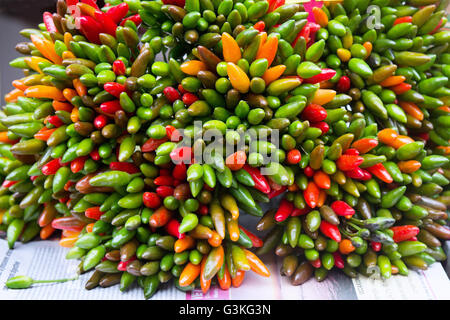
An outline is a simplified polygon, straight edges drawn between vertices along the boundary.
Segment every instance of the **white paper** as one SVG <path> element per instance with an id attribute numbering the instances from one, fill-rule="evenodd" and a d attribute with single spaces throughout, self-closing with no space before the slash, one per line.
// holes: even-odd
<path id="1" fill-rule="evenodd" d="M 375 299 L 407 300 L 412 299 L 450 299 L 450 282 L 441 264 L 437 263 L 433 265 L 426 271 L 411 271 L 408 277 L 398 275 L 386 280 L 374 280 L 360 276 L 355 279 L 350 279 L 341 272 L 331 272 L 327 279 L 320 283 L 312 279 L 300 286 L 291 286 L 288 279 L 279 275 L 280 261 L 276 261 L 275 257 L 267 256 L 264 260 L 271 271 L 272 277 L 264 278 L 251 272 L 247 273 L 243 284 L 239 289 L 232 288 L 228 291 L 224 291 L 214 286 L 205 296 L 199 289 L 187 294 L 176 289 L 171 282 L 165 285 L 153 296 L 153 300 L 210 300 L 214 299 L 229 300 L 254 299 L 261 300 L 338 300 Z M 21 299 L 102 300 L 131 300 L 144 299 L 142 289 L 135 285 L 124 293 L 120 292 L 118 286 L 107 288 L 98 288 L 88 291 L 83 288 L 91 273 L 84 274 L 74 281 L 56 284 L 35 284 L 31 288 L 23 290 L 7 289 L 4 284 L 8 278 L 18 275 L 27 275 L 35 279 L 49 279 L 70 278 L 76 276 L 77 261 L 64 259 L 67 249 L 59 246 L 57 241 L 37 241 L 23 245 L 17 242 L 15 250 L 9 250 L 5 241 L 0 239 L 0 300 Z"/>

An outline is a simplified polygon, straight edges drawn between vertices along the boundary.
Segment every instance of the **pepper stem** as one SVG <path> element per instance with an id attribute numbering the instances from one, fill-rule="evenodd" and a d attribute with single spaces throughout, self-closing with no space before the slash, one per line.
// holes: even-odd
<path id="1" fill-rule="evenodd" d="M 33 283 L 61 283 L 76 280 L 78 279 L 78 276 L 74 278 L 59 279 L 53 280 L 33 280 Z"/>

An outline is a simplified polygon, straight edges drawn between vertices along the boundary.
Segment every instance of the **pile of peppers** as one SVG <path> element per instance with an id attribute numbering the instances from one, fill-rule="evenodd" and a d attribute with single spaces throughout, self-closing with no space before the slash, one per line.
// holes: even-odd
<path id="1" fill-rule="evenodd" d="M 322 282 L 331 269 L 341 269 L 346 275 L 388 278 L 394 274 L 408 275 L 409 269 L 426 269 L 431 263 L 447 260 L 440 241 L 450 240 L 447 209 L 450 204 L 450 86 L 450 31 L 444 30 L 447 1 L 423 0 L 346 0 L 315 7 L 309 12 L 300 3 L 287 3 L 283 0 L 165 0 L 161 1 L 109 0 L 101 9 L 94 0 L 58 0 L 56 13 L 45 12 L 39 28 L 20 31 L 25 40 L 15 47 L 22 56 L 10 62 L 10 66 L 24 70 L 24 78 L 14 80 L 0 112 L 0 226 L 12 250 L 16 242 L 58 236 L 60 245 L 68 248 L 67 259 L 80 259 L 79 274 L 93 271 L 85 289 L 118 285 L 123 292 L 136 283 L 149 299 L 161 285 L 170 281 L 183 292 L 200 288 L 205 294 L 213 284 L 224 290 L 241 285 L 247 271 L 269 278 L 270 272 L 260 258 L 274 253 L 282 259 L 281 275 L 288 277 L 293 285 L 300 285 L 313 277 Z M 240 224 L 240 214 L 259 217 L 255 230 L 266 232 L 263 239 Z M 21 276 L 7 280 L 9 288 L 25 288 L 44 281 Z M 374 6 L 379 8 L 378 21 L 371 15 Z M 214 133 L 215 140 L 202 134 Z"/>

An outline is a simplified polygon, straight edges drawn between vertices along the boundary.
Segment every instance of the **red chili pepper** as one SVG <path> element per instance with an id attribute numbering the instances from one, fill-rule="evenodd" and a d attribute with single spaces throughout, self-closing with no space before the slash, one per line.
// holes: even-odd
<path id="1" fill-rule="evenodd" d="M 246 164 L 245 164 L 243 168 L 243 169 L 249 173 L 253 180 L 255 184 L 254 188 L 264 193 L 269 193 L 271 190 L 270 186 L 266 178 L 261 174 L 259 169 L 257 168 L 251 167 L 250 165 Z"/>
<path id="2" fill-rule="evenodd" d="M 112 6 L 111 9 L 110 7 L 106 13 L 113 21 L 117 24 L 125 17 L 129 10 L 129 7 L 127 3 L 123 2 L 116 6 Z"/>
<path id="3" fill-rule="evenodd" d="M 81 2 L 87 4 L 92 7 L 98 10 L 100 10 L 100 9 L 96 3 L 96 0 L 81 0 Z"/>
<path id="4" fill-rule="evenodd" d="M 306 168 L 305 166 L 304 173 L 307 177 L 313 177 L 315 172 L 314 169 L 313 169 L 308 165 Z"/>
<path id="5" fill-rule="evenodd" d="M 301 152 L 297 149 L 293 149 L 289 151 L 286 158 L 288 164 L 298 164 L 301 160 Z"/>
<path id="6" fill-rule="evenodd" d="M 430 32 L 428 33 L 431 35 L 437 32 L 441 27 L 443 23 L 444 19 L 445 18 L 442 18 L 437 26 Z"/>
<path id="7" fill-rule="evenodd" d="M 341 200 L 336 200 L 338 201 L 334 201 L 331 205 L 332 210 L 338 215 L 341 216 L 352 216 L 355 214 L 355 210 L 349 205 L 345 202 Z"/>
<path id="8" fill-rule="evenodd" d="M 185 0 L 163 0 L 162 2 L 165 4 L 170 4 L 179 6 L 183 8 L 185 4 Z"/>
<path id="9" fill-rule="evenodd" d="M 161 200 L 160 198 L 156 193 L 152 192 L 144 192 L 143 197 L 143 202 L 145 206 L 154 209 L 159 208 L 161 204 Z"/>
<path id="10" fill-rule="evenodd" d="M 379 252 L 381 250 L 382 244 L 379 242 L 377 242 L 371 241 L 370 246 L 371 244 L 371 248 L 376 252 Z"/>
<path id="11" fill-rule="evenodd" d="M 349 155 L 356 155 L 356 156 L 360 154 L 358 150 L 354 148 L 351 148 L 347 149 L 344 153 L 344 154 Z"/>
<path id="12" fill-rule="evenodd" d="M 173 188 L 169 186 L 160 186 L 156 188 L 156 192 L 160 197 L 164 198 L 170 196 L 172 196 L 174 192 L 174 188 Z"/>
<path id="13" fill-rule="evenodd" d="M 389 88 L 397 95 L 400 95 L 408 91 L 412 88 L 412 85 L 404 82 L 392 87 Z"/>
<path id="14" fill-rule="evenodd" d="M 307 43 L 309 42 L 311 30 L 309 25 L 306 24 L 298 34 L 295 39 L 292 43 L 292 47 L 296 47 L 295 46 L 299 38 L 302 37 L 306 40 L 306 44 Z"/>
<path id="15" fill-rule="evenodd" d="M 364 181 L 369 180 L 372 178 L 372 175 L 367 171 L 358 167 L 355 168 L 351 170 L 345 171 L 345 175 L 350 178 Z"/>
<path id="16" fill-rule="evenodd" d="M 47 117 L 47 122 L 48 122 L 56 127 L 59 127 L 63 125 L 65 123 L 56 115 L 52 116 Z"/>
<path id="17" fill-rule="evenodd" d="M 70 187 L 76 184 L 76 182 L 69 180 L 64 186 L 64 190 L 67 191 L 69 191 Z"/>
<path id="18" fill-rule="evenodd" d="M 297 216 L 305 215 L 311 211 L 311 209 L 307 207 L 303 209 L 295 208 L 293 209 L 295 210 L 293 210 L 291 215 L 292 217 Z"/>
<path id="19" fill-rule="evenodd" d="M 124 75 L 126 72 L 126 67 L 123 61 L 121 60 L 115 60 L 113 63 L 113 72 L 117 75 Z"/>
<path id="20" fill-rule="evenodd" d="M 338 251 L 335 251 L 333 254 L 334 260 L 334 264 L 337 268 L 342 269 L 345 267 L 345 264 L 343 259 L 341 255 Z"/>
<path id="21" fill-rule="evenodd" d="M 77 173 L 82 170 L 83 170 L 85 163 L 88 157 L 87 156 L 83 156 L 75 159 L 70 163 L 70 166 L 72 173 Z"/>
<path id="22" fill-rule="evenodd" d="M 100 211 L 100 207 L 98 206 L 94 207 L 91 207 L 85 210 L 85 215 L 88 219 L 89 218 L 96 220 L 99 220 L 100 218 L 103 214 L 104 213 Z"/>
<path id="23" fill-rule="evenodd" d="M 285 199 L 282 199 L 280 203 L 277 211 L 275 215 L 275 219 L 277 222 L 281 222 L 287 219 L 291 214 L 294 208 L 293 203 L 290 202 Z"/>
<path id="24" fill-rule="evenodd" d="M 321 266 L 321 262 L 320 258 L 315 259 L 317 260 L 311 261 L 310 260 L 310 264 L 315 268 L 320 268 Z"/>
<path id="25" fill-rule="evenodd" d="M 209 213 L 209 209 L 207 205 L 203 204 L 200 204 L 198 209 L 197 212 L 202 215 L 207 215 Z"/>
<path id="26" fill-rule="evenodd" d="M 19 181 L 4 180 L 2 184 L 3 189 L 4 188 L 8 188 L 16 184 Z"/>
<path id="27" fill-rule="evenodd" d="M 181 84 L 179 84 L 177 88 L 180 93 L 183 94 L 187 93 L 189 92 L 185 90 Z"/>
<path id="28" fill-rule="evenodd" d="M 325 120 L 327 116 L 327 112 L 326 109 L 319 105 L 315 104 L 310 104 L 301 112 L 301 117 L 303 120 L 307 120 L 313 122 L 319 122 Z"/>
<path id="29" fill-rule="evenodd" d="M 139 26 L 142 22 L 142 20 L 139 14 L 135 14 L 122 20 L 122 23 L 121 21 L 120 26 L 122 26 L 129 20 L 133 22 L 136 26 Z"/>
<path id="30" fill-rule="evenodd" d="M 402 226 L 395 226 L 390 228 L 394 233 L 393 238 L 394 242 L 398 243 L 406 240 L 410 240 L 411 238 L 416 236 L 420 231 L 421 230 L 417 227 L 413 225 L 404 225 Z"/>
<path id="31" fill-rule="evenodd" d="M 269 192 L 268 196 L 270 200 L 271 199 L 277 196 L 282 194 L 283 193 L 287 190 L 287 187 L 283 186 L 282 188 L 278 189 L 273 189 Z"/>
<path id="32" fill-rule="evenodd" d="M 239 229 L 243 232 L 249 237 L 252 242 L 253 247 L 257 248 L 262 247 L 263 243 L 263 242 L 261 239 L 251 232 L 247 230 L 243 227 L 239 225 Z"/>
<path id="33" fill-rule="evenodd" d="M 384 182 L 388 183 L 388 184 L 393 182 L 393 179 L 382 163 L 379 163 L 371 167 L 366 168 L 369 172 Z"/>
<path id="34" fill-rule="evenodd" d="M 168 139 L 169 138 L 165 137 L 161 139 L 155 139 L 151 138 L 144 143 L 141 148 L 142 152 L 150 152 L 154 151 L 163 143 L 168 141 Z"/>
<path id="35" fill-rule="evenodd" d="M 167 233 L 179 239 L 183 239 L 185 236 L 185 234 L 179 232 L 180 223 L 175 219 L 171 219 L 164 227 Z"/>
<path id="36" fill-rule="evenodd" d="M 311 208 L 315 208 L 317 206 L 319 199 L 319 195 L 320 191 L 316 184 L 312 181 L 310 181 L 307 186 L 303 193 L 306 204 Z"/>
<path id="37" fill-rule="evenodd" d="M 97 9 L 94 13 L 94 15 L 95 19 L 101 24 L 103 33 L 106 33 L 110 35 L 115 36 L 116 34 L 117 25 L 111 17 L 105 13 L 102 12 L 98 10 Z"/>
<path id="38" fill-rule="evenodd" d="M 46 164 L 43 166 L 41 170 L 44 175 L 53 175 L 63 166 L 61 162 L 61 158 L 57 158 L 50 161 Z"/>
<path id="39" fill-rule="evenodd" d="M 108 117 L 107 117 L 104 115 L 98 115 L 94 120 L 94 122 L 93 123 L 96 128 L 100 130 L 101 129 L 108 123 Z"/>
<path id="40" fill-rule="evenodd" d="M 80 30 L 85 37 L 91 42 L 95 43 L 96 44 L 100 44 L 99 35 L 102 31 L 102 27 L 100 23 L 98 22 L 93 18 L 89 16 L 83 16 L 81 17 L 77 17 L 76 19 L 78 22 L 79 27 L 80 25 Z"/>
<path id="41" fill-rule="evenodd" d="M 174 88 L 170 86 L 165 88 L 164 87 L 163 93 L 168 100 L 172 103 L 176 100 L 180 99 L 181 97 L 179 92 Z"/>
<path id="42" fill-rule="evenodd" d="M 189 163 L 191 160 L 193 155 L 192 152 L 192 147 L 188 147 L 184 146 L 186 147 L 175 148 L 170 154 L 170 158 L 171 158 L 173 162 L 177 164 L 181 162 L 184 163 Z"/>
<path id="43" fill-rule="evenodd" d="M 411 23 L 412 21 L 412 16 L 406 16 L 398 18 L 394 21 L 394 26 L 401 23 Z"/>
<path id="44" fill-rule="evenodd" d="M 96 161 L 100 160 L 100 156 L 98 151 L 99 150 L 95 149 L 88 155 L 95 161 Z"/>
<path id="45" fill-rule="evenodd" d="M 117 270 L 122 271 L 126 271 L 127 269 L 127 265 L 131 262 L 135 260 L 136 260 L 136 256 L 134 256 L 129 259 L 130 260 L 124 261 L 120 261 L 117 267 Z"/>
<path id="46" fill-rule="evenodd" d="M 104 113 L 111 114 L 116 114 L 114 113 L 120 110 L 123 110 L 120 104 L 120 101 L 118 100 L 111 100 L 113 101 L 102 102 L 104 103 L 100 104 L 100 108 Z"/>
<path id="47" fill-rule="evenodd" d="M 310 124 L 310 128 L 311 127 L 319 128 L 321 130 L 322 134 L 326 134 L 329 131 L 330 127 L 328 124 L 328 123 L 321 121 L 323 122 L 315 122 Z"/>
<path id="48" fill-rule="evenodd" d="M 125 85 L 119 83 L 113 82 L 108 82 L 104 84 L 104 90 L 106 91 L 117 98 L 119 98 L 121 93 L 126 91 Z"/>
<path id="49" fill-rule="evenodd" d="M 315 32 L 314 33 L 318 31 L 321 27 L 319 24 L 312 22 L 308 21 L 306 25 L 308 25 L 310 28 L 311 32 Z"/>
<path id="50" fill-rule="evenodd" d="M 344 171 L 348 171 L 353 169 L 361 165 L 364 160 L 365 159 L 360 156 L 352 155 L 345 155 L 345 154 L 340 156 L 336 162 L 336 164 L 339 170 Z"/>
<path id="51" fill-rule="evenodd" d="M 109 166 L 111 170 L 123 171 L 128 173 L 131 174 L 139 173 L 140 171 L 133 163 L 127 162 L 111 162 Z"/>
<path id="52" fill-rule="evenodd" d="M 71 216 L 69 217 L 65 217 L 57 218 L 52 221 L 51 226 L 55 229 L 73 231 L 81 231 L 84 227 L 85 225 L 86 224 L 77 218 Z"/>
<path id="53" fill-rule="evenodd" d="M 252 27 L 255 29 L 261 32 L 264 31 L 265 27 L 265 25 L 264 21 L 259 21 Z"/>
<path id="54" fill-rule="evenodd" d="M 193 103 L 198 100 L 198 97 L 195 95 L 191 93 L 188 92 L 183 94 L 182 99 L 183 103 L 187 106 L 189 106 Z"/>
<path id="55" fill-rule="evenodd" d="M 153 182 L 155 185 L 160 186 L 173 186 L 173 178 L 170 176 L 160 176 L 156 178 L 155 178 Z"/>
<path id="56" fill-rule="evenodd" d="M 182 181 L 186 179 L 187 175 L 186 173 L 187 171 L 186 165 L 182 162 L 176 165 L 175 166 L 172 172 L 173 177 L 178 180 Z"/>
<path id="57" fill-rule="evenodd" d="M 306 79 L 304 79 L 304 83 L 313 84 L 314 84 L 329 80 L 335 76 L 336 75 L 336 71 L 332 69 L 327 68 L 323 68 L 325 69 L 322 69 L 321 73 L 310 78 Z"/>
<path id="58" fill-rule="evenodd" d="M 271 12 L 275 10 L 279 7 L 285 4 L 285 0 L 274 0 L 269 6 L 268 12 Z"/>
<path id="59" fill-rule="evenodd" d="M 53 33 L 54 33 L 58 32 L 56 27 L 54 23 L 52 14 L 49 12 L 44 12 L 43 15 L 43 21 L 48 32 Z"/>
<path id="60" fill-rule="evenodd" d="M 337 87 L 338 91 L 342 92 L 346 92 L 350 89 L 351 85 L 351 82 L 349 77 L 347 76 L 341 76 L 339 80 L 338 79 Z"/>
<path id="61" fill-rule="evenodd" d="M 341 240 L 341 235 L 339 230 L 338 227 L 324 220 L 321 221 L 320 229 L 323 234 L 331 239 L 337 241 L 335 242 L 340 242 Z"/>
<path id="62" fill-rule="evenodd" d="M 60 198 L 59 201 L 61 203 L 66 203 L 66 205 L 69 201 L 71 199 L 68 197 L 63 197 L 65 198 Z"/>
<path id="63" fill-rule="evenodd" d="M 66 3 L 68 7 L 71 6 L 77 5 L 76 4 L 80 1 L 78 0 L 66 0 Z"/>
<path id="64" fill-rule="evenodd" d="M 408 240 L 413 241 L 418 241 L 417 237 L 415 236 L 413 237 L 412 237 Z"/>

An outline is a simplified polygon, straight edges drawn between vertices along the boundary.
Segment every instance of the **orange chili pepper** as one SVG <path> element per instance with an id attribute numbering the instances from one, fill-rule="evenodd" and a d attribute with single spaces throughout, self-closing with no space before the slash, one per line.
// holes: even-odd
<path id="1" fill-rule="evenodd" d="M 76 58 L 76 56 L 70 51 L 64 51 L 62 54 L 62 58 L 65 59 L 69 59 Z"/>
<path id="2" fill-rule="evenodd" d="M 77 78 L 73 80 L 73 85 L 76 91 L 79 96 L 83 96 L 87 95 L 87 89 L 85 85 L 81 82 L 79 78 Z"/>
<path id="3" fill-rule="evenodd" d="M 421 164 L 419 161 L 413 160 L 410 160 L 406 161 L 399 161 L 398 164 L 397 164 L 401 172 L 406 173 L 412 173 L 416 171 L 421 168 Z"/>
<path id="4" fill-rule="evenodd" d="M 218 275 L 217 278 L 219 286 L 222 290 L 228 290 L 231 286 L 231 277 L 227 266 L 226 265 L 224 266 L 225 270 L 222 280 Z"/>
<path id="5" fill-rule="evenodd" d="M 65 88 L 62 93 L 63 93 L 63 95 L 67 101 L 71 101 L 73 97 L 77 96 L 77 94 L 76 90 L 68 88 Z"/>
<path id="6" fill-rule="evenodd" d="M 265 82 L 266 86 L 272 82 L 278 79 L 284 72 L 286 68 L 286 66 L 284 65 L 277 65 L 277 66 L 267 69 L 263 75 L 262 78 Z"/>
<path id="7" fill-rule="evenodd" d="M 333 100 L 336 95 L 336 91 L 335 90 L 325 89 L 318 89 L 315 93 L 315 94 L 311 102 L 309 102 L 313 104 L 324 105 L 329 102 Z"/>
<path id="8" fill-rule="evenodd" d="M 339 244 L 339 251 L 343 254 L 347 255 L 357 249 L 353 246 L 351 240 L 347 239 L 343 239 Z"/>
<path id="9" fill-rule="evenodd" d="M 276 55 L 276 54 L 278 47 L 278 38 L 275 36 L 271 36 L 269 37 L 268 37 L 266 42 L 260 47 L 258 51 L 255 60 L 264 58 L 267 59 L 269 67 L 271 65 Z"/>
<path id="10" fill-rule="evenodd" d="M 328 24 L 328 17 L 327 15 L 321 8 L 317 7 L 313 7 L 312 12 L 314 16 L 315 22 L 321 26 L 322 27 L 326 27 Z"/>
<path id="11" fill-rule="evenodd" d="M 79 111 L 77 107 L 74 107 L 71 112 L 70 117 L 73 123 L 77 122 L 79 119 Z"/>
<path id="12" fill-rule="evenodd" d="M 45 205 L 45 206 L 37 221 L 40 227 L 43 227 L 51 223 L 56 216 L 57 215 L 57 211 L 54 206 L 53 204 L 49 203 Z"/>
<path id="13" fill-rule="evenodd" d="M 443 146 L 438 146 L 437 149 L 442 149 L 446 155 L 449 154 L 450 154 L 450 146 L 445 147 Z"/>
<path id="14" fill-rule="evenodd" d="M 315 208 L 317 205 L 319 197 L 319 193 L 320 191 L 316 184 L 312 181 L 310 181 L 307 186 L 303 193 L 305 201 L 308 205 L 311 208 Z"/>
<path id="15" fill-rule="evenodd" d="M 408 136 L 400 135 L 398 135 L 394 140 L 391 145 L 393 147 L 396 149 L 397 149 L 406 144 L 408 144 L 414 142 L 414 140 Z"/>
<path id="16" fill-rule="evenodd" d="M 56 111 L 60 111 L 60 110 L 68 112 L 71 112 L 73 108 L 73 107 L 70 103 L 58 101 L 57 100 L 53 100 L 52 105 L 54 110 Z"/>
<path id="17" fill-rule="evenodd" d="M 368 152 L 374 148 L 378 145 L 378 140 L 370 138 L 364 138 L 356 141 L 352 143 L 352 148 L 355 148 L 360 154 L 364 154 Z"/>
<path id="18" fill-rule="evenodd" d="M 12 103 L 16 101 L 18 97 L 23 96 L 25 95 L 23 91 L 18 89 L 13 89 L 13 90 L 6 94 L 4 98 L 7 103 Z"/>
<path id="19" fill-rule="evenodd" d="M 25 85 L 22 80 L 17 79 L 17 80 L 12 81 L 12 84 L 15 88 L 23 91 L 27 89 L 29 87 Z"/>
<path id="20" fill-rule="evenodd" d="M 55 230 L 52 226 L 53 225 L 49 224 L 47 225 L 41 229 L 40 234 L 40 238 L 44 240 L 48 238 L 52 235 Z"/>
<path id="21" fill-rule="evenodd" d="M 48 139 L 53 133 L 56 129 L 57 128 L 50 129 L 43 127 L 42 129 L 37 132 L 34 136 L 34 138 L 40 140 L 45 141 L 49 140 Z"/>
<path id="22" fill-rule="evenodd" d="M 398 274 L 399 272 L 398 266 L 397 268 L 395 265 L 391 265 L 391 273 L 394 274 Z"/>
<path id="23" fill-rule="evenodd" d="M 43 85 L 36 85 L 30 87 L 24 91 L 24 92 L 27 97 L 36 98 L 44 98 L 57 100 L 61 101 L 65 101 L 65 98 L 63 94 L 60 90 L 55 87 Z"/>
<path id="24" fill-rule="evenodd" d="M 182 239 L 178 239 L 175 241 L 174 248 L 175 253 L 179 253 L 194 247 L 196 243 L 194 239 L 191 236 L 187 235 L 183 238 Z"/>
<path id="25" fill-rule="evenodd" d="M 322 207 L 325 203 L 327 196 L 327 194 L 324 189 L 321 189 L 319 192 L 319 196 L 317 204 L 317 207 Z"/>
<path id="26" fill-rule="evenodd" d="M 162 206 L 156 210 L 150 218 L 150 222 L 149 222 L 151 227 L 156 228 L 164 226 L 169 221 L 172 216 L 172 212 L 168 210 L 163 206 Z"/>
<path id="27" fill-rule="evenodd" d="M 61 65 L 62 63 L 62 59 L 56 52 L 54 48 L 54 44 L 50 41 L 43 38 L 39 36 L 31 34 L 30 38 L 31 40 L 36 47 L 42 54 L 45 57 L 50 60 L 55 64 Z"/>
<path id="28" fill-rule="evenodd" d="M 242 93 L 247 93 L 249 89 L 250 85 L 250 81 L 247 74 L 238 66 L 233 63 L 229 62 L 227 65 L 227 73 L 232 86 L 235 89 Z"/>
<path id="29" fill-rule="evenodd" d="M 75 237 L 62 237 L 59 242 L 59 245 L 66 248 L 72 248 L 75 244 L 78 239 L 78 236 L 73 236 Z"/>
<path id="30" fill-rule="evenodd" d="M 407 79 L 403 76 L 391 76 L 379 83 L 382 87 L 389 87 L 397 85 L 404 82 Z"/>
<path id="31" fill-rule="evenodd" d="M 16 141 L 13 140 L 10 140 L 8 137 L 8 132 L 6 131 L 2 131 L 4 132 L 0 132 L 0 143 L 11 144 L 12 144 Z"/>
<path id="32" fill-rule="evenodd" d="M 238 220 L 233 220 L 230 214 L 226 213 L 226 218 L 228 233 L 232 242 L 233 240 L 234 242 L 238 240 L 240 235 L 240 231 L 238 223 Z"/>
<path id="33" fill-rule="evenodd" d="M 265 277 L 269 277 L 270 276 L 270 272 L 268 269 L 260 259 L 252 252 L 246 249 L 243 249 L 244 252 L 248 262 L 249 262 L 251 270 L 256 273 L 260 275 Z"/>
<path id="34" fill-rule="evenodd" d="M 86 231 L 89 233 L 91 233 L 93 230 L 94 223 L 88 223 L 90 224 L 86 225 Z"/>
<path id="35" fill-rule="evenodd" d="M 288 191 L 293 192 L 298 191 L 299 189 L 299 187 L 295 184 L 293 184 L 287 187 Z"/>
<path id="36" fill-rule="evenodd" d="M 244 279 L 245 275 L 245 271 L 239 270 L 237 270 L 236 275 L 235 277 L 231 279 L 231 280 L 233 287 L 237 288 L 238 287 L 241 285 Z"/>
<path id="37" fill-rule="evenodd" d="M 193 76 L 197 76 L 198 72 L 207 70 L 208 68 L 206 64 L 204 62 L 196 60 L 190 60 L 192 61 L 187 61 L 181 64 L 180 67 L 181 71 L 182 71 L 186 74 Z"/>
<path id="38" fill-rule="evenodd" d="M 364 41 L 363 46 L 366 50 L 367 52 L 366 57 L 370 56 L 371 52 L 372 52 L 373 46 L 371 42 L 365 42 Z"/>
<path id="39" fill-rule="evenodd" d="M 387 128 L 378 132 L 377 136 L 379 141 L 382 143 L 387 145 L 391 145 L 393 142 L 398 136 L 398 133 L 393 129 Z"/>
<path id="40" fill-rule="evenodd" d="M 181 287 L 188 286 L 193 283 L 200 274 L 201 269 L 201 265 L 195 265 L 190 262 L 185 266 L 179 278 L 179 284 Z"/>
<path id="41" fill-rule="evenodd" d="M 399 105 L 407 114 L 420 121 L 421 121 L 424 119 L 424 115 L 423 113 L 417 105 L 411 102 L 404 101 L 400 101 L 399 104 Z"/>
<path id="42" fill-rule="evenodd" d="M 329 89 L 334 88 L 335 85 L 332 82 L 328 81 L 323 81 L 319 83 L 320 87 L 320 89 Z"/>
<path id="43" fill-rule="evenodd" d="M 222 40 L 223 52 L 224 60 L 227 62 L 237 63 L 241 58 L 241 51 L 239 46 L 234 38 L 229 34 L 225 32 L 222 35 Z"/>
<path id="44" fill-rule="evenodd" d="M 329 177 L 327 174 L 320 170 L 319 170 L 314 173 L 313 179 L 315 183 L 319 188 L 324 189 L 329 189 L 331 185 L 331 182 Z"/>
<path id="45" fill-rule="evenodd" d="M 211 278 L 210 280 L 206 280 L 204 277 L 204 271 L 206 263 L 207 257 L 209 256 L 205 255 L 204 254 L 202 261 L 201 261 L 200 280 L 200 285 L 203 293 L 206 294 L 210 287 L 211 283 Z"/>
<path id="46" fill-rule="evenodd" d="M 64 43 L 68 49 L 69 47 L 70 49 L 70 41 L 73 41 L 73 37 L 71 33 L 69 32 L 65 32 L 64 35 Z M 69 51 L 64 51 L 67 52 L 71 52 Z"/>
<path id="47" fill-rule="evenodd" d="M 245 164 L 247 157 L 245 152 L 243 151 L 236 151 L 236 152 L 232 154 L 227 157 L 225 163 L 227 167 L 234 171 L 240 170 Z"/>
<path id="48" fill-rule="evenodd" d="M 220 236 L 216 231 L 212 231 L 210 236 L 207 241 L 212 247 L 216 247 L 220 246 L 222 242 L 222 238 Z"/>

